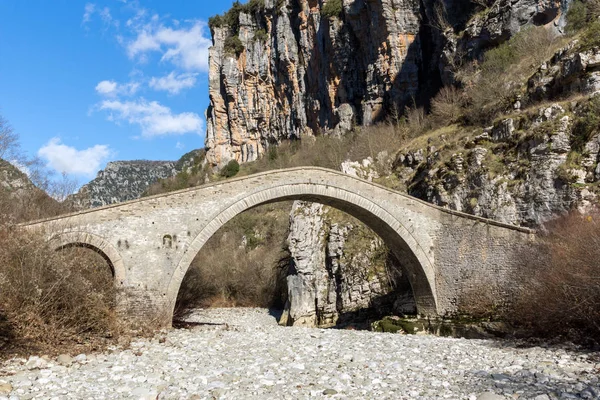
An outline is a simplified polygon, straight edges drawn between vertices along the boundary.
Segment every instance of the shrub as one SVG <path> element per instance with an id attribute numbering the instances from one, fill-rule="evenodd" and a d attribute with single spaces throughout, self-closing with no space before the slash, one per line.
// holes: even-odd
<path id="1" fill-rule="evenodd" d="M 237 35 L 234 36 L 231 36 L 226 39 L 224 45 L 224 51 L 227 55 L 228 54 L 239 56 L 244 50 L 244 46 L 241 41 Z"/>
<path id="2" fill-rule="evenodd" d="M 523 254 L 523 264 L 517 281 L 521 283 L 514 309 L 506 315 L 508 320 L 536 335 L 545 337 L 560 336 L 584 342 L 598 341 L 600 337 L 600 214 L 596 211 L 584 216 L 575 212 L 560 218 L 546 226 L 546 232 L 542 234 L 534 250 Z"/>
<path id="3" fill-rule="evenodd" d="M 583 2 L 579 1 L 574 1 L 570 6 L 566 18 L 567 20 L 566 31 L 571 34 L 575 33 L 579 31 L 584 28 L 587 22 L 588 14 L 587 7 Z"/>
<path id="4" fill-rule="evenodd" d="M 256 31 L 255 30 L 254 39 L 255 40 L 265 42 L 269 39 L 269 37 L 267 33 L 264 29 L 260 29 Z"/>
<path id="5" fill-rule="evenodd" d="M 321 13 L 321 17 L 327 18 L 340 17 L 343 11 L 343 7 L 342 0 L 327 0 L 325 4 L 322 6 Z"/>
<path id="6" fill-rule="evenodd" d="M 581 39 L 581 46 L 583 50 L 588 50 L 598 46 L 600 46 L 600 20 L 596 20 L 592 22 L 582 34 Z"/>
<path id="7" fill-rule="evenodd" d="M 592 138 L 592 136 L 600 131 L 600 96 L 596 96 L 586 103 L 578 113 L 577 117 L 574 123 L 571 138 L 571 145 L 574 150 L 579 151 L 584 151 L 585 144 Z"/>
<path id="8" fill-rule="evenodd" d="M 74 248 L 57 251 L 49 247 L 41 236 L 13 229 L 4 226 L 0 231 L 0 310 L 5 317 L 5 326 L 10 328 L 12 350 L 25 346 L 37 350 L 56 351 L 55 346 L 66 343 L 81 342 L 81 338 L 104 337 L 109 334 L 114 334 L 117 328 L 114 312 L 115 292 L 111 272 L 104 259 L 89 249 Z"/>
<path id="9" fill-rule="evenodd" d="M 431 106 L 431 113 L 432 117 L 437 124 L 442 126 L 450 124 L 457 121 L 461 116 L 463 111 L 462 104 L 462 95 L 460 91 L 451 85 L 450 87 L 443 87 L 437 95 L 432 99 Z"/>
<path id="10" fill-rule="evenodd" d="M 418 136 L 431 127 L 430 125 L 430 121 L 423 107 L 416 107 L 412 108 L 406 108 L 406 125 L 409 131 L 409 135 L 412 137 Z"/>
<path id="11" fill-rule="evenodd" d="M 591 0 L 581 1 L 577 0 L 571 4 L 567 13 L 567 20 L 566 31 L 571 34 L 574 34 L 589 28 L 597 21 L 600 16 L 600 0 Z M 592 37 L 592 31 L 587 34 Z"/>
<path id="12" fill-rule="evenodd" d="M 236 175 L 239 171 L 240 167 L 239 163 L 235 160 L 231 160 L 225 165 L 221 171 L 221 175 L 226 178 L 232 177 Z"/>

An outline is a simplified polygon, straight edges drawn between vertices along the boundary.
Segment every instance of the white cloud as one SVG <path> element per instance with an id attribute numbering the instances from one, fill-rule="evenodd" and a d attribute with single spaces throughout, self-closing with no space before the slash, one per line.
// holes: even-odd
<path id="1" fill-rule="evenodd" d="M 152 137 L 172 134 L 199 133 L 204 130 L 204 121 L 196 113 L 186 112 L 174 114 L 169 107 L 164 106 L 155 101 L 149 102 L 142 98 L 136 101 L 105 100 L 98 105 L 99 109 L 111 112 L 107 119 L 117 122 L 123 120 L 131 124 L 139 125 L 142 129 L 142 136 L 149 138 Z"/>
<path id="2" fill-rule="evenodd" d="M 104 30 L 113 27 L 118 29 L 120 25 L 120 21 L 114 18 L 111 13 L 109 7 L 105 7 L 101 9 L 97 8 L 96 4 L 92 3 L 86 3 L 84 9 L 84 13 L 82 19 L 82 24 L 87 31 L 89 29 L 86 25 L 91 21 L 94 14 L 98 14 L 104 26 Z"/>
<path id="3" fill-rule="evenodd" d="M 61 143 L 60 139 L 56 137 L 50 140 L 46 145 L 39 149 L 38 156 L 47 161 L 47 166 L 61 173 L 89 176 L 90 177 L 94 176 L 100 168 L 101 164 L 111 155 L 111 151 L 107 145 L 98 145 L 82 150 L 78 150 L 75 148 Z"/>
<path id="4" fill-rule="evenodd" d="M 184 73 L 176 75 L 175 72 L 172 72 L 166 76 L 161 77 L 157 78 L 156 77 L 152 77 L 149 83 L 150 87 L 156 90 L 160 90 L 169 92 L 171 94 L 178 94 L 181 90 L 186 89 L 193 87 L 196 83 L 198 73 Z"/>
<path id="5" fill-rule="evenodd" d="M 100 82 L 99 82 L 95 88 L 95 89 L 99 94 L 106 95 L 112 95 L 116 94 L 118 84 L 114 81 L 105 80 Z"/>
<path id="6" fill-rule="evenodd" d="M 188 71 L 208 71 L 208 50 L 212 43 L 211 39 L 207 36 L 207 26 L 205 22 L 197 21 L 190 27 L 174 29 L 158 23 L 159 17 L 154 15 L 148 24 L 138 25 L 130 19 L 128 23 L 137 33 L 136 38 L 127 44 L 127 51 L 130 58 L 136 58 L 143 62 L 149 52 L 162 52 L 161 61 L 168 61 Z"/>
<path id="7" fill-rule="evenodd" d="M 106 28 L 113 26 L 118 29 L 120 25 L 120 21 L 116 19 L 113 18 L 108 7 L 104 7 L 99 13 L 101 19 L 103 23 Z"/>
<path id="8" fill-rule="evenodd" d="M 105 80 L 100 82 L 96 85 L 95 89 L 97 93 L 104 96 L 111 97 L 118 95 L 132 95 L 136 93 L 140 86 L 140 83 L 136 82 L 130 82 L 126 84 L 120 84 L 114 81 L 110 80 Z"/>
<path id="9" fill-rule="evenodd" d="M 181 150 L 185 148 L 185 145 L 182 143 L 178 141 L 177 140 L 176 146 L 175 144 L 176 149 Z"/>
<path id="10" fill-rule="evenodd" d="M 82 25 L 84 25 L 90 21 L 91 17 L 95 10 L 95 4 L 91 3 L 87 3 L 84 8 L 84 14 L 82 20 Z"/>

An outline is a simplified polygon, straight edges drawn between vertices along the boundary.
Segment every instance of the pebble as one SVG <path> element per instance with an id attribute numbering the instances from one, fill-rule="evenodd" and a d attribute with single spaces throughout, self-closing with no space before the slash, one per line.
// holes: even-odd
<path id="1" fill-rule="evenodd" d="M 73 363 L 73 359 L 71 356 L 64 354 L 57 356 L 57 363 L 64 366 L 69 366 Z"/>
<path id="2" fill-rule="evenodd" d="M 0 365 L 0 400 L 51 399 L 289 399 L 309 398 L 354 399 L 411 399 L 422 400 L 445 399 L 493 400 L 509 399 L 538 400 L 579 398 L 598 399 L 600 394 L 598 354 L 585 354 L 559 348 L 521 347 L 509 341 L 471 340 L 423 335 L 402 335 L 351 330 L 317 329 L 278 326 L 275 319 L 263 308 L 197 310 L 188 320 L 195 326 L 188 329 L 175 329 L 154 338 L 133 340 L 129 348 L 113 347 L 99 354 L 62 355 L 53 360 L 36 357 L 8 360 Z"/>

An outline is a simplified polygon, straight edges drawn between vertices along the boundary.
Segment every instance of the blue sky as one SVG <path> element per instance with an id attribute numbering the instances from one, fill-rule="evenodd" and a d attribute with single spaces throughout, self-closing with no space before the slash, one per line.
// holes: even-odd
<path id="1" fill-rule="evenodd" d="M 208 47 L 212 44 L 207 23 L 208 17 L 228 10 L 234 0 L 205 1 L 188 1 L 180 0 L 158 1 L 109 0 L 105 1 L 44 0 L 1 0 L 0 5 L 0 114 L 11 123 L 28 155 L 40 157 L 51 171 L 64 172 L 81 183 L 89 181 L 108 161 L 141 159 L 160 160 L 174 160 L 192 149 L 203 147 L 205 134 L 205 111 L 208 104 Z"/>

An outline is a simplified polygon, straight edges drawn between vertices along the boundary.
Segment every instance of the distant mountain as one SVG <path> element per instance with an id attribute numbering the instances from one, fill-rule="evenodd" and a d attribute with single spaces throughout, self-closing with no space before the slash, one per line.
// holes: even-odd
<path id="1" fill-rule="evenodd" d="M 146 160 L 118 161 L 108 163 L 105 169 L 98 172 L 97 177 L 81 188 L 75 195 L 71 196 L 70 200 L 74 202 L 76 208 L 81 209 L 92 208 L 137 199 L 153 184 L 162 179 L 166 179 L 176 175 L 180 172 L 185 171 L 191 166 L 196 155 L 200 154 L 203 150 L 194 150 L 184 155 L 177 161 L 150 161 Z"/>

